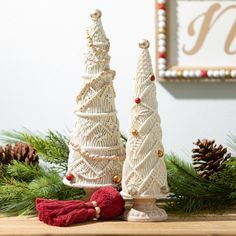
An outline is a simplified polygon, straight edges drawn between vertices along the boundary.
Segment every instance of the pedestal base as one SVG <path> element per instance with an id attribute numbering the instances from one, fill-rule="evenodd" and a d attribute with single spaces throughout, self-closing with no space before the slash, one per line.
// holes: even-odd
<path id="1" fill-rule="evenodd" d="M 128 221 L 151 222 L 156 221 L 163 221 L 168 219 L 168 217 L 166 211 L 156 206 L 156 201 L 153 197 L 152 199 L 134 199 L 134 202 L 132 208 L 124 213 L 123 218 Z"/>

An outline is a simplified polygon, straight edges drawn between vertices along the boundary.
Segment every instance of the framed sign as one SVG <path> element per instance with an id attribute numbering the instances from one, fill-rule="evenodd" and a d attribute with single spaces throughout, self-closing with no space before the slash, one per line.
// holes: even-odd
<path id="1" fill-rule="evenodd" d="M 194 80 L 204 81 L 227 80 L 236 81 L 236 0 L 156 0 L 156 37 L 156 54 L 157 52 L 156 64 L 158 77 L 160 81 L 171 81 L 175 80 L 179 81 Z"/>

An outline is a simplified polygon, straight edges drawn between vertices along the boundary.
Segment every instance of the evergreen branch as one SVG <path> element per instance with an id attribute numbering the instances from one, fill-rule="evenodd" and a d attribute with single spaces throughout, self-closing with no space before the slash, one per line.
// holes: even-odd
<path id="1" fill-rule="evenodd" d="M 69 154 L 69 149 L 68 145 L 69 141 L 67 137 L 64 136 L 58 132 L 54 132 L 50 130 L 48 132 L 46 135 L 40 134 L 35 134 L 27 130 L 25 132 L 17 131 L 11 131 L 13 132 L 6 131 L 2 131 L 1 134 L 0 140 L 4 141 L 6 143 L 22 142 L 30 145 L 40 154 L 41 154 L 46 161 L 53 164 L 58 165 L 64 170 L 66 169 L 67 165 L 67 161 Z"/>
<path id="2" fill-rule="evenodd" d="M 18 161 L 13 161 L 13 162 L 5 167 L 5 175 L 9 176 L 9 177 L 19 181 L 31 182 L 34 179 L 38 177 L 44 176 L 46 174 L 44 170 L 38 166 L 28 165 Z"/>
<path id="3" fill-rule="evenodd" d="M 214 173 L 211 177 L 212 182 L 217 184 L 218 185 L 227 193 L 227 192 L 229 193 L 236 192 L 236 158 L 231 157 L 231 158 L 224 163 L 225 167 L 219 172 Z"/>
<path id="4" fill-rule="evenodd" d="M 196 194 L 196 193 L 193 188 L 194 184 L 195 188 L 199 188 L 199 191 L 197 193 L 197 195 L 201 194 L 201 192 L 205 193 L 205 189 L 207 188 L 207 181 L 199 177 L 191 164 L 185 162 L 173 154 L 172 156 L 167 156 L 166 161 L 168 172 L 168 180 L 170 184 L 172 189 L 175 194 L 179 194 L 183 191 L 193 196 L 193 198 Z M 178 176 L 178 178 L 175 177 Z"/>
<path id="5" fill-rule="evenodd" d="M 19 173 L 15 175 L 11 176 L 7 174 L 1 179 L 0 196 L 0 213 L 8 215 L 27 215 L 36 213 L 35 206 L 35 201 L 36 197 L 65 200 L 72 199 L 80 199 L 84 194 L 83 190 L 74 188 L 70 188 L 64 185 L 61 178 L 58 173 L 54 171 L 47 173 L 40 169 L 31 166 L 27 166 L 29 167 L 23 169 L 25 173 L 30 173 L 31 177 L 34 176 L 31 182 L 21 181 L 22 176 L 23 175 Z M 11 171 L 7 170 L 11 175 L 14 168 L 13 167 Z M 26 178 L 27 181 L 30 179 Z M 15 163 L 14 165 L 19 165 Z M 24 174 L 23 178 L 25 178 Z"/>
<path id="6" fill-rule="evenodd" d="M 187 163 L 179 158 L 179 157 L 174 154 L 170 154 L 172 155 L 167 155 L 165 160 L 166 160 L 167 167 L 170 167 L 170 171 L 171 170 L 175 169 L 182 172 L 182 174 L 183 174 L 190 177 L 191 178 L 199 178 L 197 174 L 197 173 L 193 167 L 190 163 Z"/>
<path id="7" fill-rule="evenodd" d="M 231 163 L 229 161 L 224 164 L 229 166 L 221 171 L 212 175 L 212 180 L 206 180 L 198 176 L 196 172 L 191 164 L 186 163 L 175 156 L 171 156 L 166 159 L 167 168 L 168 172 L 168 181 L 170 185 L 172 193 L 170 195 L 168 204 L 167 209 L 172 211 L 189 213 L 190 212 L 197 212 L 205 210 L 212 211 L 223 209 L 235 203 L 235 193 L 236 187 L 235 180 L 236 182 L 235 162 Z M 227 186 L 225 182 L 231 183 Z M 223 174 L 226 177 L 222 178 Z M 228 173 L 230 170 L 230 174 Z"/>
<path id="8" fill-rule="evenodd" d="M 16 131 L 17 130 L 9 131 L 3 130 L 2 132 L 1 130 L 0 141 L 2 141 L 4 143 L 15 144 L 13 143 L 19 142 L 26 143 L 25 133 L 30 133 L 29 129 L 24 132 Z"/>

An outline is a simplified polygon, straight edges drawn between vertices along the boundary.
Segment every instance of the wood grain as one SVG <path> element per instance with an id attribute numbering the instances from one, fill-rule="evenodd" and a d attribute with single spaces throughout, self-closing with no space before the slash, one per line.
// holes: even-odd
<path id="1" fill-rule="evenodd" d="M 195 236 L 205 235 L 209 236 L 228 235 L 236 235 L 236 214 L 232 214 L 222 215 L 202 216 L 182 217 L 170 216 L 168 221 L 164 222 L 160 222 L 144 223 L 120 221 L 96 222 L 97 221 L 85 223 L 70 227 L 63 228 L 48 226 L 41 222 L 35 217 L 0 217 L 0 236 L 45 236 L 54 235 L 61 236 L 68 235 L 79 236 L 115 235 L 129 235 L 127 236 L 136 235 L 140 236 L 157 235 L 162 235 L 164 236 L 169 235 L 184 236 L 188 235 Z"/>

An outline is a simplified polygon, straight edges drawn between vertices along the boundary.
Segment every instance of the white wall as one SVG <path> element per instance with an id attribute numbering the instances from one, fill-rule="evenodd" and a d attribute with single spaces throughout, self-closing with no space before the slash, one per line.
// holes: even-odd
<path id="1" fill-rule="evenodd" d="M 73 126 L 75 118 L 73 112 L 76 106 L 75 98 L 81 84 L 82 65 L 85 40 L 85 28 L 89 22 L 89 11 L 94 8 L 100 8 L 103 12 L 103 22 L 105 30 L 111 42 L 111 68 L 117 71 L 115 86 L 117 94 L 116 102 L 119 114 L 121 130 L 128 132 L 129 114 L 132 98 L 132 79 L 134 75 L 136 66 L 138 49 L 137 42 L 142 38 L 148 38 L 151 42 L 151 51 L 154 60 L 154 0 L 42 0 L 0 0 L 0 129 L 19 129 L 26 127 L 32 130 L 46 131 L 48 129 L 53 129 L 65 132 Z M 215 83 L 211 84 L 158 84 L 158 90 L 159 112 L 161 116 L 165 147 L 168 152 L 173 151 L 188 159 L 189 157 L 185 154 L 191 151 L 193 141 L 199 138 L 214 138 L 220 143 L 224 143 L 228 132 L 236 133 L 236 84 Z"/>

